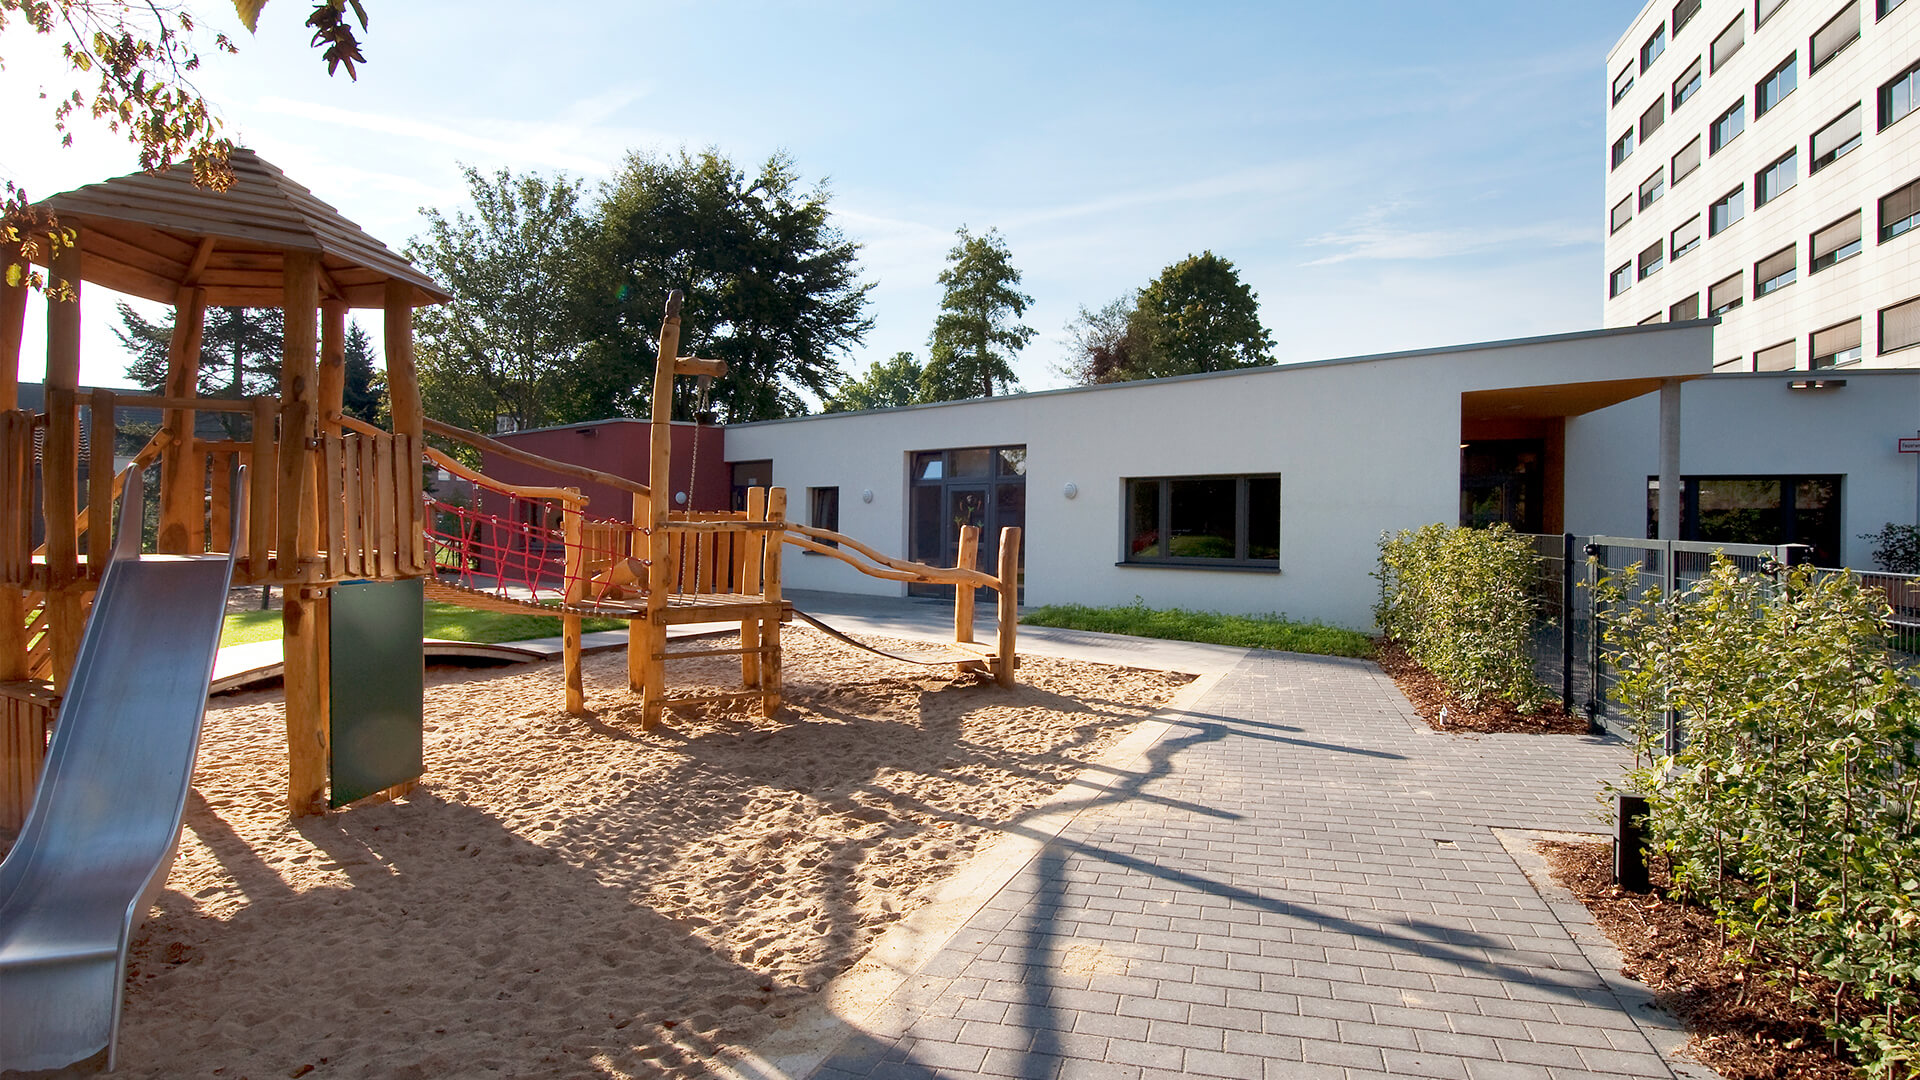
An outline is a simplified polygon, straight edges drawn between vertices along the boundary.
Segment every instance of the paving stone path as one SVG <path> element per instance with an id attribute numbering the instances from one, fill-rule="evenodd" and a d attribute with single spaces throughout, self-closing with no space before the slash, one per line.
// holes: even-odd
<path id="1" fill-rule="evenodd" d="M 1370 663 L 1257 653 L 1220 680 L 1103 800 L 1087 808 L 812 1075 L 820 1080 L 986 1076 L 1085 1078 L 1229 1077 L 1284 1078 L 1411 1076 L 1480 1080 L 1675 1076 L 1491 829 L 1599 830 L 1597 791 L 1630 757 L 1619 742 L 1566 736 L 1442 736 L 1420 726 L 1394 685 Z"/>

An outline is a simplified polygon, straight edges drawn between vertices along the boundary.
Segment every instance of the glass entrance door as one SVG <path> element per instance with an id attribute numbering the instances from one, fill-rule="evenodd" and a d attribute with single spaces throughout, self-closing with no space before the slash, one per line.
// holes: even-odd
<path id="1" fill-rule="evenodd" d="M 909 541 L 910 559 L 947 568 L 957 561 L 960 529 L 971 524 L 981 530 L 976 567 L 990 574 L 997 571 L 999 530 L 1008 527 L 1024 527 L 1026 452 L 1022 445 L 917 452 L 913 455 L 910 500 Z M 909 595 L 951 598 L 953 586 L 911 583 Z M 1020 559 L 1024 565 L 1024 541 Z"/>

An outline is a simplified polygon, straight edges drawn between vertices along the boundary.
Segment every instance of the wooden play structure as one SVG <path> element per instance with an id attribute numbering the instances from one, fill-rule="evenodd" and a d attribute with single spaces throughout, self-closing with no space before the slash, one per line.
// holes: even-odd
<path id="1" fill-rule="evenodd" d="M 34 255 L 47 269 L 45 408 L 21 409 L 18 378 L 29 288 L 0 282 L 0 828 L 17 827 L 26 810 L 100 576 L 110 556 L 113 508 L 132 463 L 160 475 L 155 552 L 175 555 L 227 550 L 229 531 L 238 533 L 233 586 L 277 586 L 283 593 L 289 811 L 297 816 L 326 810 L 332 754 L 328 612 L 332 590 L 348 582 L 420 581 L 428 597 L 484 608 L 562 616 L 567 709 L 582 712 L 581 619 L 607 615 L 629 621 L 629 687 L 641 697 L 643 727 L 671 706 L 746 699 L 772 716 L 781 702 L 781 626 L 792 614 L 781 593 L 781 550 L 788 544 L 841 559 L 878 578 L 955 584 L 955 643 L 939 661 L 1012 683 L 1019 529 L 1004 531 L 996 574 L 974 568 L 978 529 L 965 530 L 958 566 L 944 569 L 890 559 L 848 537 L 787 522 L 783 488 L 752 489 L 741 512 L 677 512 L 646 483 L 540 457 L 424 416 L 414 369 L 411 310 L 451 298 L 434 282 L 257 155 L 241 149 L 231 157 L 237 184 L 225 193 L 195 187 L 185 166 L 87 185 L 38 204 L 58 222 L 55 235 L 36 238 Z M 82 285 L 95 284 L 175 307 L 164 394 L 128 394 L 80 386 Z M 279 307 L 286 313 L 279 396 L 211 399 L 197 394 L 203 317 L 207 306 Z M 391 432 L 342 415 L 346 319 L 349 308 L 383 309 Z M 669 476 L 674 379 L 723 376 L 723 363 L 678 356 L 679 294 L 673 295 L 659 334 L 650 436 L 650 477 Z M 590 509 L 578 488 L 499 484 L 426 443 L 429 436 L 488 450 L 568 478 L 608 484 L 631 498 L 624 507 Z M 729 694 L 671 694 L 667 665 L 677 658 L 738 654 L 744 687 Z M 511 513 L 493 516 L 433 499 L 422 482 L 425 467 L 444 468 L 509 501 Z M 736 647 L 668 649 L 669 626 L 735 624 L 741 637 Z M 124 412 L 157 409 L 163 422 L 130 459 L 115 455 Z M 976 588 L 997 593 L 997 642 L 977 645 L 973 629 Z M 210 410 L 243 417 L 244 437 L 206 438 L 194 418 Z M 413 780 L 401 777 L 385 793 L 402 792 Z M 229 507 L 247 508 L 236 531 Z M 233 499 L 244 466 L 245 500 Z M 0 262 L 25 262 L 16 246 Z"/>

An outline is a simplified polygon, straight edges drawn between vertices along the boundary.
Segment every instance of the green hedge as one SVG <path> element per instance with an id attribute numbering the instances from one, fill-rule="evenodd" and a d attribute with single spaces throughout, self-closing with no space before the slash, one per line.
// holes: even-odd
<path id="1" fill-rule="evenodd" d="M 1455 695 L 1471 705 L 1488 698 L 1506 699 L 1526 711 L 1541 706 L 1548 698 L 1531 670 L 1530 645 L 1533 617 L 1530 593 L 1539 561 L 1529 542 L 1504 525 L 1475 529 L 1437 524 L 1381 536 L 1377 577 L 1381 584 L 1381 598 L 1374 615 L 1383 635 L 1400 644 Z"/>

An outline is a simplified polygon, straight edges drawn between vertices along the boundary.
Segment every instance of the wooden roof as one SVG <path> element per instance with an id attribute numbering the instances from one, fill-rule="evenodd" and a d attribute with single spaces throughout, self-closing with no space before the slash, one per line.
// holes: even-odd
<path id="1" fill-rule="evenodd" d="M 342 299 L 351 307 L 382 308 L 386 281 L 396 279 L 412 284 L 415 307 L 447 301 L 452 297 L 427 276 L 251 150 L 234 149 L 230 159 L 236 183 L 224 193 L 193 185 L 190 165 L 183 163 L 158 173 L 136 173 L 55 195 L 37 204 L 55 214 L 63 226 L 79 228 L 83 280 L 170 305 L 183 284 L 206 288 L 210 305 L 278 308 L 283 302 L 283 253 L 296 250 L 320 255 L 323 299 Z"/>

